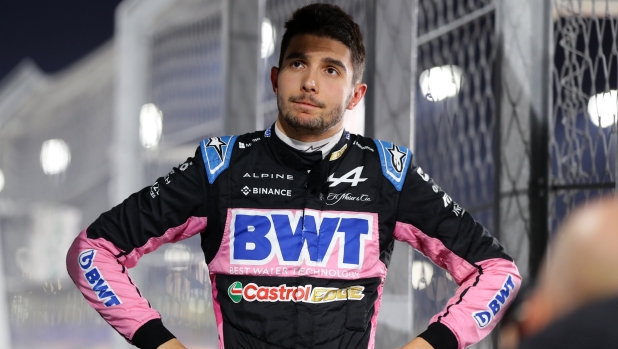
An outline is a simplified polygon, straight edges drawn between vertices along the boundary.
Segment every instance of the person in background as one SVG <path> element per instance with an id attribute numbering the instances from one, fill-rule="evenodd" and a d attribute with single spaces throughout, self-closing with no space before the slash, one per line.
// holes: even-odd
<path id="1" fill-rule="evenodd" d="M 609 196 L 585 205 L 575 211 L 566 219 L 552 243 L 543 268 L 538 279 L 538 285 L 524 303 L 522 310 L 520 328 L 523 339 L 520 349 L 561 348 L 561 349 L 580 348 L 610 349 L 618 347 L 618 202 L 617 196 Z"/>

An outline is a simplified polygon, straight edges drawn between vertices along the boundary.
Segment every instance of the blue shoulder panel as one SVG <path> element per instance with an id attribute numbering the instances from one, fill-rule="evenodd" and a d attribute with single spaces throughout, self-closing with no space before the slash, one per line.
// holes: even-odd
<path id="1" fill-rule="evenodd" d="M 379 140 L 374 140 L 377 147 L 384 176 L 393 184 L 398 191 L 401 191 L 404 183 L 406 174 L 410 166 L 412 155 L 410 150 L 401 146 L 397 146 L 390 142 Z"/>
<path id="2" fill-rule="evenodd" d="M 215 137 L 203 140 L 200 145 L 201 147 L 201 151 L 208 179 L 210 184 L 213 184 L 217 177 L 225 170 L 229 167 L 232 152 L 237 136 L 224 136 L 220 137 Z"/>

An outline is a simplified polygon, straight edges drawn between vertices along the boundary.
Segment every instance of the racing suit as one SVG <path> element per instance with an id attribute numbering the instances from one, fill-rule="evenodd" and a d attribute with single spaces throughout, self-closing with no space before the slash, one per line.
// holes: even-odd
<path id="1" fill-rule="evenodd" d="M 374 339 L 384 283 L 395 240 L 405 241 L 450 273 L 460 287 L 444 309 L 433 317 L 427 330 L 420 335 L 435 348 L 465 348 L 486 336 L 500 319 L 505 305 L 515 296 L 521 281 L 515 264 L 491 235 L 412 162 L 412 153 L 403 147 L 345 132 L 338 143 L 323 160 L 321 152 L 305 153 L 288 146 L 270 129 L 237 136 L 214 137 L 201 142 L 194 157 L 102 215 L 76 238 L 67 255 L 67 268 L 72 279 L 92 307 L 127 340 L 141 348 L 155 348 L 174 337 L 163 325 L 159 314 L 140 293 L 128 275 L 127 269 L 136 265 L 140 257 L 169 242 L 177 242 L 201 233 L 201 244 L 210 273 L 213 304 L 221 348 L 374 348 Z"/>

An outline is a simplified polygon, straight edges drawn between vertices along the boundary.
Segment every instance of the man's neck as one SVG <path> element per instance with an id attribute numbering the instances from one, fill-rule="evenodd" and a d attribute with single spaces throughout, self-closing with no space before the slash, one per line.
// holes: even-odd
<path id="1" fill-rule="evenodd" d="M 315 134 L 303 132 L 296 129 L 291 126 L 284 121 L 283 121 L 281 116 L 279 116 L 276 122 L 278 129 L 284 134 L 290 138 L 298 141 L 310 143 L 319 141 L 327 139 L 332 137 L 336 134 L 340 134 L 343 129 L 343 120 L 329 129 L 324 132 L 319 134 Z"/>
<path id="2" fill-rule="evenodd" d="M 326 138 L 323 137 L 314 141 L 302 141 L 291 137 L 286 134 L 277 120 L 274 130 L 277 136 L 285 143 L 295 149 L 306 152 L 310 152 L 321 151 L 323 159 L 340 140 L 344 130 L 341 128 L 335 133 Z"/>

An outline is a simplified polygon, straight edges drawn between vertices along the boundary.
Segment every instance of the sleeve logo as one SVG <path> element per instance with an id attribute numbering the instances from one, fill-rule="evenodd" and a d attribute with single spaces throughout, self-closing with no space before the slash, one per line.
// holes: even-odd
<path id="1" fill-rule="evenodd" d="M 472 316 L 480 329 L 487 327 L 497 315 L 508 301 L 511 294 L 511 292 L 515 290 L 515 286 L 512 275 L 508 275 L 508 276 L 502 287 L 495 295 L 488 304 L 488 310 L 485 310 L 474 312 Z"/>
<path id="2" fill-rule="evenodd" d="M 122 302 L 115 292 L 112 289 L 98 269 L 94 264 L 94 260 L 97 251 L 93 249 L 82 252 L 78 257 L 78 263 L 84 274 L 85 278 L 91 289 L 96 295 L 99 301 L 100 301 L 107 307 L 122 304 Z"/>

